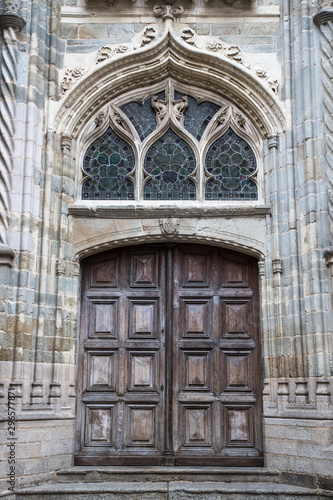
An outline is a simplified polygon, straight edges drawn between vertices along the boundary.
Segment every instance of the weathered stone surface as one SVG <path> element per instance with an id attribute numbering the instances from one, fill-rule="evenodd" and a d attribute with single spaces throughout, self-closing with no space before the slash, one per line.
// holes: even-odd
<path id="1" fill-rule="evenodd" d="M 57 483 L 63 483 L 104 482 L 116 481 L 121 482 L 133 481 L 168 482 L 182 481 L 203 482 L 218 482 L 227 483 L 234 482 L 238 483 L 242 482 L 246 483 L 253 482 L 257 483 L 268 482 L 273 483 L 278 481 L 278 473 L 262 468 L 244 468 L 232 469 L 211 467 L 207 469 L 198 470 L 197 468 L 185 467 L 102 467 L 90 467 L 74 467 L 57 471 Z"/>
<path id="2" fill-rule="evenodd" d="M 264 392 L 264 449 L 268 470 L 278 469 L 285 480 L 329 490 L 333 473 L 332 444 L 333 344 L 332 333 L 333 283 L 332 266 L 324 251 L 332 246 L 332 61 L 332 25 L 329 1 L 295 0 L 256 0 L 183 2 L 186 11 L 172 24 L 173 47 L 180 44 L 170 60 L 158 49 L 165 23 L 153 15 L 153 2 L 114 1 L 112 6 L 101 0 L 96 2 L 79 0 L 24 2 L 5 1 L 5 10 L 13 8 L 27 24 L 20 32 L 5 33 L 0 61 L 3 93 L 0 134 L 2 138 L 0 180 L 2 206 L 6 207 L 9 258 L 0 269 L 1 409 L 5 419 L 8 387 L 15 387 L 18 444 L 17 483 L 21 486 L 37 485 L 54 479 L 54 470 L 72 465 L 74 444 L 76 345 L 80 279 L 78 258 L 117 246 L 166 240 L 219 245 L 254 255 L 260 260 L 260 299 Z M 110 205 L 106 211 L 80 199 L 85 133 L 105 104 L 121 98 L 129 89 L 134 100 L 138 89 L 156 84 L 168 76 L 181 80 L 182 90 L 194 88 L 199 97 L 212 98 L 209 92 L 241 109 L 252 128 L 259 168 L 257 178 L 261 191 L 260 208 L 250 210 L 247 203 L 236 202 L 232 211 L 219 207 L 212 210 L 196 202 L 191 206 L 167 202 L 162 213 L 134 202 L 126 217 Z M 88 72 L 66 98 L 61 98 L 59 86 L 66 70 L 80 65 Z M 232 492 L 188 490 L 185 494 L 175 485 L 171 495 L 187 495 L 192 498 L 223 498 Z M 159 219 L 171 216 L 179 219 L 179 235 L 170 238 L 162 233 Z M 278 497 L 273 491 L 257 492 L 234 492 L 235 498 Z M 102 46 L 110 46 L 114 57 L 97 67 L 97 53 Z M 62 148 L 62 136 L 70 141 L 66 155 Z M 272 136 L 265 128 L 269 119 L 274 121 Z M 2 484 L 5 488 L 6 464 L 1 465 Z M 182 31 L 190 28 L 191 37 L 178 39 Z M 166 491 L 148 493 L 165 499 Z M 187 474 L 178 472 L 178 480 L 190 479 Z M 211 139 L 207 136 L 200 147 L 203 151 Z M 8 438 L 2 422 L 2 443 Z M 127 44 L 129 49 L 121 53 L 121 44 Z M 212 470 L 205 480 L 214 481 Z M 143 33 L 149 25 L 151 38 Z M 324 15 L 313 17 L 322 8 Z M 154 477 L 167 478 L 167 472 Z M 187 46 L 189 57 L 183 60 Z M 85 213 L 79 214 L 83 202 Z"/>
<path id="3" fill-rule="evenodd" d="M 247 499 L 256 498 L 263 500 L 270 500 L 278 498 L 280 500 L 290 500 L 294 499 L 311 500 L 315 498 L 322 500 L 325 496 L 317 495 L 317 491 L 293 486 L 265 484 L 259 483 L 255 485 L 245 484 L 200 483 L 196 484 L 183 482 L 179 483 L 149 483 L 99 483 L 46 485 L 31 489 L 23 489 L 16 494 L 17 500 L 29 499 L 33 500 L 65 498 L 71 499 L 92 500 L 106 498 L 113 500 L 124 499 L 170 500 L 185 499 L 243 500 L 245 494 Z"/>

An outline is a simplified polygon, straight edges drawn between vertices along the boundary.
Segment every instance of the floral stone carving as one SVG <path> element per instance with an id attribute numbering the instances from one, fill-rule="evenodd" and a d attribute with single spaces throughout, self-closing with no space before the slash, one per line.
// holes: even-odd
<path id="1" fill-rule="evenodd" d="M 75 68 L 71 68 L 67 69 L 64 76 L 61 84 L 62 90 L 62 94 L 64 95 L 79 79 L 87 73 L 86 69 L 81 67 L 77 67 Z"/>

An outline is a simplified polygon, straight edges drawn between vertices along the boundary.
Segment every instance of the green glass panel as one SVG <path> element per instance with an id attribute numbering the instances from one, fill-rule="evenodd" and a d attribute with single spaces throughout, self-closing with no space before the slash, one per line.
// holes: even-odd
<path id="1" fill-rule="evenodd" d="M 152 97 L 148 97 L 143 104 L 136 102 L 130 102 L 121 107 L 121 109 L 126 115 L 132 123 L 138 133 L 141 140 L 142 141 L 155 130 L 157 125 L 155 112 L 151 105 L 151 101 Z M 165 98 L 165 91 L 156 94 L 160 100 L 164 100 Z"/>
<path id="2" fill-rule="evenodd" d="M 199 105 L 194 97 L 188 96 L 188 106 L 186 109 L 184 114 L 185 118 L 184 125 L 186 130 L 188 130 L 199 142 L 208 124 L 217 111 L 219 110 L 220 106 L 208 101 L 203 101 Z M 183 94 L 175 92 L 175 99 L 181 99 Z"/>
<path id="3" fill-rule="evenodd" d="M 212 144 L 208 150 L 206 157 L 205 165 L 207 173 L 214 177 L 206 183 L 205 194 L 206 200 L 237 199 L 247 200 L 258 199 L 258 192 L 256 183 L 252 180 L 248 178 L 253 175 L 257 168 L 256 158 L 253 151 L 246 141 L 229 129 L 225 134 Z"/>
<path id="4" fill-rule="evenodd" d="M 83 170 L 90 178 L 85 181 L 82 188 L 82 199 L 96 199 L 100 200 L 111 199 L 134 199 L 134 188 L 133 183 L 125 177 L 134 170 L 135 163 L 134 154 L 132 148 L 110 128 L 105 133 L 91 144 L 84 155 L 83 166 Z"/>
<path id="5" fill-rule="evenodd" d="M 147 174 L 152 177 L 144 186 L 144 199 L 155 200 L 185 200 L 196 199 L 196 192 L 195 183 L 188 177 L 195 171 L 196 165 L 195 157 L 193 152 L 189 145 L 175 134 L 170 128 L 166 133 L 151 146 L 146 155 L 144 163 L 144 169 Z"/>

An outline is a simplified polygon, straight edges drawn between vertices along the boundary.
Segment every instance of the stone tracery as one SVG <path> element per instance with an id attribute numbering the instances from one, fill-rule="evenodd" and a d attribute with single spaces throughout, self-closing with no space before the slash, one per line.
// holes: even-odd
<path id="1" fill-rule="evenodd" d="M 90 142 L 83 160 L 83 171 L 89 178 L 83 183 L 82 198 L 88 200 L 196 200 L 255 200 L 259 197 L 255 178 L 257 171 L 257 161 L 253 150 L 246 141 L 255 141 L 256 131 L 240 111 L 226 103 L 221 106 L 220 97 L 212 95 L 208 97 L 202 89 L 197 89 L 192 95 L 185 94 L 177 82 L 169 79 L 160 87 L 159 92 L 147 93 L 151 89 L 144 89 L 132 100 L 124 95 L 119 103 L 113 102 L 108 109 L 99 112 L 94 119 L 93 137 L 95 142 Z M 126 135 L 125 142 L 110 129 L 106 130 L 107 123 Z M 103 130 L 101 137 L 96 137 L 96 128 Z M 127 157 L 126 148 L 131 150 L 130 161 Z M 224 165 L 220 164 L 221 157 L 228 162 Z M 132 148 L 126 141 L 132 137 Z M 122 145 L 121 159 L 119 147 L 120 141 Z M 117 154 L 117 162 L 110 160 Z M 225 149 L 232 148 L 230 155 Z M 134 155 L 138 160 L 133 165 Z M 119 163 L 127 163 L 127 168 Z M 241 159 L 233 161 L 234 156 Z M 207 144 L 211 145 L 207 153 Z M 110 144 L 110 134 L 113 138 Z"/>

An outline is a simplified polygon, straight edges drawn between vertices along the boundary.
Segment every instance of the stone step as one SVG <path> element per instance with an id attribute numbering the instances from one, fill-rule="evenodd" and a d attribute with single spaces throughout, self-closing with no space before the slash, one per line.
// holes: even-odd
<path id="1" fill-rule="evenodd" d="M 279 482 L 279 476 L 277 472 L 273 472 L 263 468 L 233 468 L 209 467 L 205 468 L 201 467 L 133 467 L 94 467 L 85 466 L 83 467 L 75 467 L 63 470 L 57 471 L 57 483 L 83 483 L 106 482 L 132 482 L 137 481 L 141 482 L 145 481 L 156 482 L 176 482 L 180 481 L 203 482 L 209 481 L 214 482 L 235 483 L 233 482 L 260 483 L 266 482 L 275 483 Z"/>
<path id="2" fill-rule="evenodd" d="M 326 500 L 333 497 L 332 493 L 273 483 L 232 483 L 212 482 L 208 483 L 178 482 L 113 482 L 111 483 L 61 483 L 45 485 L 32 488 L 27 488 L 17 491 L 16 500 L 117 500 L 227 500 Z"/>

